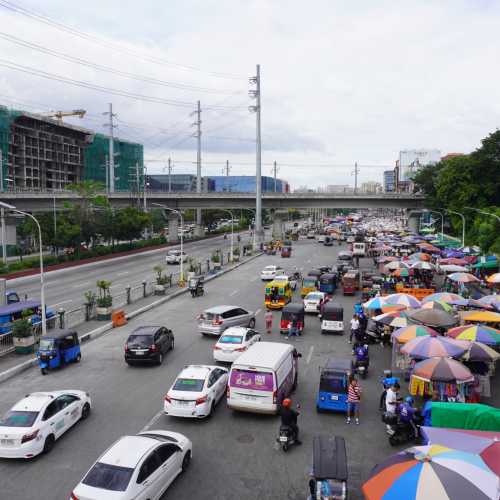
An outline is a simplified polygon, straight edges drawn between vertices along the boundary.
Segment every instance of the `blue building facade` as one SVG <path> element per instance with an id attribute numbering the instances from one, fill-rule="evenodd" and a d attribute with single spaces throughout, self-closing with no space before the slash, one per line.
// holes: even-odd
<path id="1" fill-rule="evenodd" d="M 216 192 L 255 192 L 256 184 L 255 176 L 209 176 L 210 181 L 214 181 L 209 183 L 209 190 L 212 190 Z M 273 177 L 263 176 L 261 178 L 262 192 L 274 192 L 275 190 Z M 276 179 L 276 192 L 288 192 L 289 190 L 287 182 L 280 179 Z"/>
<path id="2" fill-rule="evenodd" d="M 395 181 L 395 171 L 393 170 L 387 170 L 383 172 L 384 186 L 384 192 L 393 192 L 396 190 Z"/>

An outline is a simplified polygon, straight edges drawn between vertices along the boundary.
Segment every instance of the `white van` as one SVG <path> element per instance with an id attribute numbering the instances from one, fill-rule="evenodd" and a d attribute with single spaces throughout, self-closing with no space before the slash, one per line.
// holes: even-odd
<path id="1" fill-rule="evenodd" d="M 265 342 L 259 342 L 254 344 L 233 363 L 230 373 L 227 389 L 227 402 L 229 407 L 236 410 L 252 412 L 273 414 L 277 413 L 279 404 L 296 389 L 298 377 L 298 360 L 301 356 L 292 345 L 283 343 Z"/>

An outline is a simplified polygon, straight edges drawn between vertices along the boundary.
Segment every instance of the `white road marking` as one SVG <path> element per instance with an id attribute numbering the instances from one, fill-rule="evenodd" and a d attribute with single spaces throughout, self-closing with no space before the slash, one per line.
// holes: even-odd
<path id="1" fill-rule="evenodd" d="M 118 273 L 117 276 L 121 276 L 129 274 L 129 271 L 125 271 Z"/>
<path id="2" fill-rule="evenodd" d="M 256 317 L 261 311 L 260 307 L 259 309 L 256 310 L 255 315 Z"/>
<path id="3" fill-rule="evenodd" d="M 143 432 L 149 430 L 149 429 L 162 415 L 164 413 L 163 410 L 160 410 L 141 430 L 140 432 Z"/>
<path id="4" fill-rule="evenodd" d="M 92 283 L 89 281 L 85 281 L 87 282 L 81 282 L 77 284 L 72 286 L 72 288 L 81 288 L 83 286 Z"/>
<path id="5" fill-rule="evenodd" d="M 309 364 L 311 360 L 314 349 L 314 345 L 310 347 L 309 353 L 306 360 L 306 363 Z"/>
<path id="6" fill-rule="evenodd" d="M 64 301 L 54 304 L 48 307 L 50 308 L 54 308 L 63 304 L 69 303 L 73 301 L 74 300 L 68 300 Z"/>
<path id="7" fill-rule="evenodd" d="M 232 290 L 234 291 L 230 293 L 229 296 L 234 296 L 237 292 L 238 294 L 238 290 Z"/>

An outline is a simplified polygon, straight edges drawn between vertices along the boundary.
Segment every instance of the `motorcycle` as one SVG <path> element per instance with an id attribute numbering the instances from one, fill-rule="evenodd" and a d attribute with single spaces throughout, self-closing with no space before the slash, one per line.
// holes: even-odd
<path id="1" fill-rule="evenodd" d="M 200 277 L 196 277 L 190 278 L 189 283 L 189 290 L 191 294 L 192 298 L 199 297 L 197 296 L 202 296 L 204 293 L 204 280 L 202 276 L 198 276 Z"/>
<path id="2" fill-rule="evenodd" d="M 419 444 L 421 438 L 420 429 L 423 422 L 423 417 L 416 413 L 413 419 L 417 431 L 415 435 L 415 431 L 409 422 L 402 422 L 397 415 L 391 415 L 391 417 L 386 418 L 387 429 L 387 433 L 389 436 L 389 442 L 391 446 L 395 446 L 411 442 Z"/>
<path id="3" fill-rule="evenodd" d="M 279 431 L 279 436 L 277 440 L 281 447 L 284 452 L 287 452 L 290 446 L 296 443 L 296 437 L 291 427 L 287 426 L 281 425 Z"/>
<path id="4" fill-rule="evenodd" d="M 357 351 L 359 345 L 355 346 L 353 353 L 355 357 L 352 363 L 352 368 L 354 373 L 356 373 L 364 379 L 365 379 L 367 374 L 370 360 L 368 352 L 368 347 L 365 343 L 364 348 L 365 354 L 361 355 Z"/>

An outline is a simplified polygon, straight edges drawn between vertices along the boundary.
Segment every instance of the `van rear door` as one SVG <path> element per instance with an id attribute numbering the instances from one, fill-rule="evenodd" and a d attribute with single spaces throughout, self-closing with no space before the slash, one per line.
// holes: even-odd
<path id="1" fill-rule="evenodd" d="M 275 374 L 271 371 L 263 371 L 255 369 L 245 368 L 232 368 L 229 384 L 230 390 L 230 397 L 236 404 L 238 400 L 244 402 L 257 404 L 272 405 L 275 401 L 276 394 L 275 389 Z"/>

